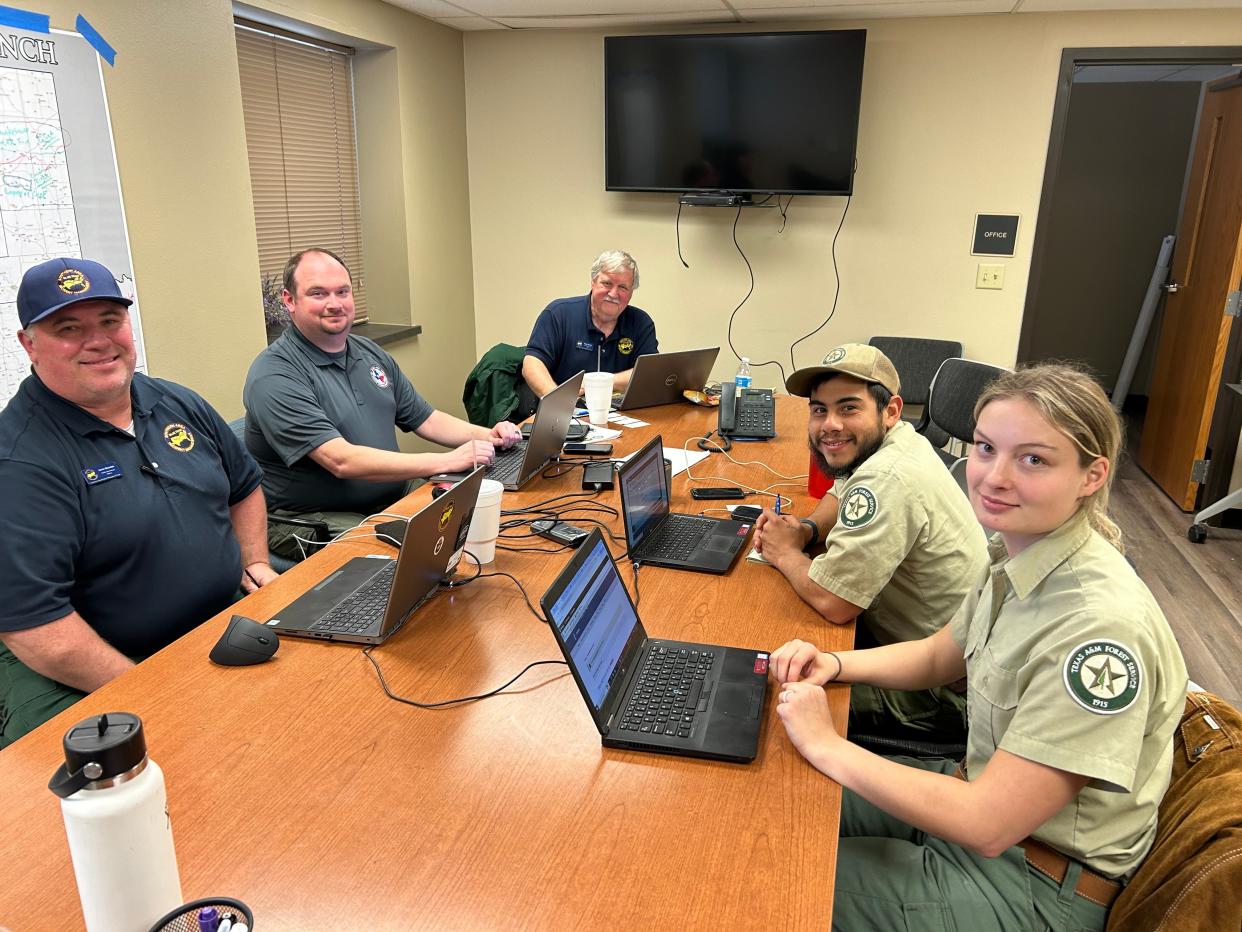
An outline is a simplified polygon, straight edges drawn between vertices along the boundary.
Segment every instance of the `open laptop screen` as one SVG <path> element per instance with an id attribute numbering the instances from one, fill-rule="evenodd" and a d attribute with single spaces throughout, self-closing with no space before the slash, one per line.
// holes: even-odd
<path id="1" fill-rule="evenodd" d="M 586 552 L 548 612 L 593 709 L 599 712 L 623 667 L 621 661 L 626 647 L 640 623 L 605 544 L 598 536 L 584 545 Z"/>
<path id="2" fill-rule="evenodd" d="M 636 549 L 646 535 L 669 511 L 669 505 L 662 451 L 662 437 L 656 436 L 622 466 L 618 474 L 627 539 L 631 550 Z"/>

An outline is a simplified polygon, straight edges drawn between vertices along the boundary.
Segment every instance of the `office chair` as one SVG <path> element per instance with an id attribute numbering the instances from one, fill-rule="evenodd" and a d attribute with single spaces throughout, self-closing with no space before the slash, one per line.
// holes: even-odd
<path id="1" fill-rule="evenodd" d="M 269 523 L 288 525 L 309 533 L 304 536 L 324 546 L 331 541 L 332 536 L 326 522 L 282 516 L 267 512 L 267 519 Z M 277 573 L 283 573 L 295 566 L 296 562 L 269 550 L 269 563 Z M 228 425 L 240 442 L 245 445 L 245 416 L 232 420 Z"/>
<path id="2" fill-rule="evenodd" d="M 968 359 L 950 358 L 941 364 L 932 381 L 926 412 L 933 424 L 945 431 L 950 439 L 966 444 L 973 443 L 975 405 L 986 386 L 1008 370 Z M 938 447 L 936 451 L 947 467 L 952 467 L 959 457 Z"/>
<path id="3" fill-rule="evenodd" d="M 943 447 L 950 437 L 943 429 L 929 420 L 928 403 L 932 381 L 940 365 L 948 358 L 961 358 L 963 350 L 962 342 L 922 338 L 878 336 L 869 339 L 869 345 L 876 347 L 890 359 L 897 371 L 901 382 L 901 397 L 906 404 L 922 406 L 922 411 L 916 418 L 904 417 L 937 448 Z"/>

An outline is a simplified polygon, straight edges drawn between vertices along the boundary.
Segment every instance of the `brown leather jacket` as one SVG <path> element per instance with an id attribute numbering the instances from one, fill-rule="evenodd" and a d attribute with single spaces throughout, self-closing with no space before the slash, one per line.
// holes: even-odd
<path id="1" fill-rule="evenodd" d="M 1219 932 L 1242 929 L 1242 713 L 1210 693 L 1189 693 L 1175 740 L 1171 783 L 1160 806 L 1156 838 L 1149 855 L 1113 905 L 1106 932 L 1190 932 L 1196 930 Z"/>

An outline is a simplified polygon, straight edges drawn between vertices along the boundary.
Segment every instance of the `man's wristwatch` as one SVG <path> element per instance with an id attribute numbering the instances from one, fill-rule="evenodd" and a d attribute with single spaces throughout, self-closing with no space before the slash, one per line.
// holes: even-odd
<path id="1" fill-rule="evenodd" d="M 799 523 L 810 530 L 810 537 L 806 544 L 804 544 L 803 550 L 810 550 L 818 544 L 819 540 L 819 528 L 815 522 L 807 518 L 801 518 Z"/>

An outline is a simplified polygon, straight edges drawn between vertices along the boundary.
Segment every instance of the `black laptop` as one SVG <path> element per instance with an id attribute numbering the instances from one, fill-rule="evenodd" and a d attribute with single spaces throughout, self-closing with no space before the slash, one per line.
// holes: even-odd
<path id="1" fill-rule="evenodd" d="M 715 573 L 725 573 L 740 553 L 751 529 L 751 523 L 696 515 L 670 513 L 670 492 L 663 463 L 662 437 L 658 435 L 619 467 L 617 477 L 620 489 L 625 530 L 631 558 L 644 564 Z"/>
<path id="2" fill-rule="evenodd" d="M 506 450 L 497 449 L 495 459 L 486 468 L 484 478 L 501 482 L 505 489 L 511 492 L 522 487 L 561 452 L 573 419 L 573 413 L 583 375 L 579 372 L 541 398 L 532 423 L 529 436 Z M 463 477 L 461 473 L 441 473 L 431 477 L 432 482 L 451 481 Z"/>
<path id="3" fill-rule="evenodd" d="M 464 545 L 483 476 L 483 467 L 478 467 L 466 478 L 427 505 L 409 520 L 397 560 L 384 556 L 364 556 L 351 559 L 315 587 L 279 611 L 266 624 L 280 635 L 364 644 L 380 644 L 396 632 L 424 601 L 434 594 L 442 579 L 453 571 Z"/>
<path id="4" fill-rule="evenodd" d="M 767 678 L 768 654 L 761 651 L 649 638 L 630 599 L 599 529 L 595 528 L 542 598 L 541 605 L 605 746 L 744 762 L 756 757 Z"/>
<path id="5" fill-rule="evenodd" d="M 614 397 L 614 407 L 619 411 L 681 402 L 685 400 L 682 394 L 684 390 L 701 390 L 706 383 L 719 351 L 719 346 L 678 352 L 640 355 L 637 359 L 626 391 Z"/>

